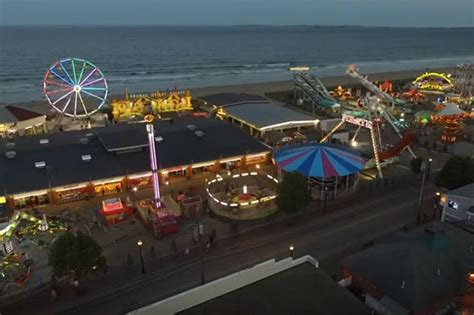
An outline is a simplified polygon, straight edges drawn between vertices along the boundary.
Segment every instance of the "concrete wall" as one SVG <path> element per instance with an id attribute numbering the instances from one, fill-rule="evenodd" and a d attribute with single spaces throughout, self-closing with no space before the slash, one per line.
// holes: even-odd
<path id="1" fill-rule="evenodd" d="M 296 259 L 288 258 L 277 262 L 273 259 L 264 262 L 255 266 L 219 279 L 204 285 L 152 304 L 128 313 L 130 315 L 145 315 L 168 314 L 174 314 L 185 310 L 253 283 L 278 273 L 305 263 L 311 263 L 315 268 L 319 268 L 319 262 L 311 256 L 304 256 Z"/>

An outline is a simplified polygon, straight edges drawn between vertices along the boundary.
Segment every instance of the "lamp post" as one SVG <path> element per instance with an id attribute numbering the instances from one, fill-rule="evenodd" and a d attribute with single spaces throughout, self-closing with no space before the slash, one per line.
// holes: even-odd
<path id="1" fill-rule="evenodd" d="M 293 259 L 294 259 L 294 246 L 295 245 L 291 244 L 289 246 L 290 257 Z"/>
<path id="2" fill-rule="evenodd" d="M 143 243 L 141 239 L 140 238 L 137 242 L 138 248 L 139 246 L 139 250 L 141 265 L 141 270 L 142 274 L 144 274 L 146 273 L 144 264 L 143 251 Z"/>
<path id="3" fill-rule="evenodd" d="M 421 222 L 421 215 L 423 199 L 424 189 L 425 183 L 427 178 L 428 168 L 429 167 L 425 166 L 423 172 L 422 180 L 420 190 L 418 204 L 417 222 L 418 226 Z"/>
<path id="4" fill-rule="evenodd" d="M 426 180 L 428 180 L 430 175 L 431 169 L 432 158 L 430 158 L 429 157 L 428 162 L 426 169 L 427 167 L 427 173 Z"/>
<path id="5" fill-rule="evenodd" d="M 326 211 L 327 205 L 327 201 L 328 187 L 326 187 L 328 186 L 324 187 L 324 211 Z"/>
<path id="6" fill-rule="evenodd" d="M 474 284 L 474 272 L 469 272 L 467 276 L 467 280 L 470 284 Z"/>
<path id="7" fill-rule="evenodd" d="M 136 194 L 138 190 L 138 187 L 136 186 L 135 185 L 132 189 L 132 207 L 135 208 L 136 208 L 136 202 L 137 198 Z"/>
<path id="8" fill-rule="evenodd" d="M 439 205 L 441 193 L 440 192 L 436 192 L 436 194 L 434 195 L 436 195 L 433 206 L 433 220 L 437 219 L 436 218 L 436 213 L 438 205 Z"/>

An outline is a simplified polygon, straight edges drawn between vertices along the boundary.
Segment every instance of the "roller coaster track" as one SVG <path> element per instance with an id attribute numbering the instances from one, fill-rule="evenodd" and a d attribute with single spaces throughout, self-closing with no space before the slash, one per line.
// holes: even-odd
<path id="1" fill-rule="evenodd" d="M 328 104 L 337 105 L 338 103 L 332 98 L 327 90 L 321 81 L 316 77 L 307 73 L 299 72 L 295 72 L 294 77 L 295 88 L 299 88 L 308 99 L 311 100 L 313 108 L 316 107 L 330 107 L 324 103 Z"/>

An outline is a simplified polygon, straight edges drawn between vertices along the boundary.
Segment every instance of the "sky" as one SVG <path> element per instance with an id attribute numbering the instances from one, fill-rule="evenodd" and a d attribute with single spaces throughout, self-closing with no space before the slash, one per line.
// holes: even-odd
<path id="1" fill-rule="evenodd" d="M 247 25 L 251 24 L 268 25 L 347 25 L 409 27 L 474 27 L 474 0 L 0 0 L 0 25 Z"/>

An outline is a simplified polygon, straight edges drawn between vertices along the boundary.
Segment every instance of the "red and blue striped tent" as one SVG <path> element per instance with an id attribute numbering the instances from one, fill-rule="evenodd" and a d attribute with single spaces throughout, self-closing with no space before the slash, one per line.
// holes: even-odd
<path id="1" fill-rule="evenodd" d="M 338 146 L 326 144 L 314 144 L 297 147 L 293 147 L 282 149 L 274 153 L 274 157 L 276 162 L 279 167 L 288 172 L 296 172 L 308 177 L 316 177 L 325 178 L 338 176 L 339 177 L 345 176 L 357 173 L 363 169 L 366 161 L 356 153 L 351 150 Z"/>

